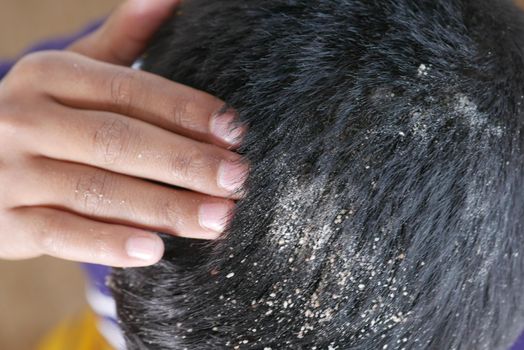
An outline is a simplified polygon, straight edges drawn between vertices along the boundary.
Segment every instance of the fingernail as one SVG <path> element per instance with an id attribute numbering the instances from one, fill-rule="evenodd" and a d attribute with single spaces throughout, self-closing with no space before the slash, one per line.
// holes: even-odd
<path id="1" fill-rule="evenodd" d="M 217 114 L 211 119 L 211 127 L 210 125 L 211 132 L 214 136 L 231 145 L 238 145 L 241 141 L 244 131 L 244 127 L 234 125 L 234 122 L 237 117 L 234 112 L 228 111 L 228 112 Z"/>
<path id="2" fill-rule="evenodd" d="M 132 0 L 128 2 L 134 7 L 136 12 L 140 13 L 144 12 L 156 5 L 156 6 L 161 5 L 159 6 L 172 7 L 178 5 L 179 1 L 180 0 L 173 0 L 153 1 L 153 2 L 149 0 Z"/>
<path id="3" fill-rule="evenodd" d="M 160 259 L 163 253 L 163 249 L 164 249 L 162 240 L 157 236 L 148 236 L 138 235 L 129 238 L 126 242 L 125 247 L 127 253 L 129 257 L 145 261 L 155 261 Z"/>
<path id="4" fill-rule="evenodd" d="M 223 232 L 227 224 L 229 218 L 230 208 L 229 206 L 224 204 L 218 203 L 207 203 L 201 205 L 199 209 L 199 222 L 202 227 L 219 233 Z"/>
<path id="5" fill-rule="evenodd" d="M 241 189 L 242 186 L 246 179 L 248 168 L 246 165 L 238 162 L 226 161 L 222 161 L 219 168 L 218 175 L 218 182 L 219 186 L 231 192 L 235 192 Z"/>

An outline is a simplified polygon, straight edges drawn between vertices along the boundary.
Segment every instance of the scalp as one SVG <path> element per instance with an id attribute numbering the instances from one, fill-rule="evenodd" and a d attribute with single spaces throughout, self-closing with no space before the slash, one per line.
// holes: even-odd
<path id="1" fill-rule="evenodd" d="M 119 305 L 119 315 L 131 349 L 223 349 L 505 349 L 515 340 L 524 321 L 522 237 L 524 210 L 521 192 L 524 170 L 522 126 L 523 65 L 520 39 L 524 33 L 521 20 L 507 2 L 452 0 L 428 1 L 306 1 L 233 1 L 207 2 L 195 0 L 186 3 L 156 38 L 145 61 L 145 69 L 216 95 L 235 107 L 249 131 L 239 152 L 252 164 L 245 197 L 239 202 L 225 239 L 209 244 L 167 237 L 167 255 L 161 263 L 151 268 L 116 271 L 112 282 Z"/>

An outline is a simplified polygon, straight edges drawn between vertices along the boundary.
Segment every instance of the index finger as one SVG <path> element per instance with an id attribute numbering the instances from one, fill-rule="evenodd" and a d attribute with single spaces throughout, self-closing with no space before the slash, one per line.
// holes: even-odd
<path id="1" fill-rule="evenodd" d="M 113 112 L 147 122 L 186 137 L 224 147 L 233 147 L 238 145 L 245 128 L 235 125 L 236 115 L 233 110 L 225 108 L 224 102 L 209 94 L 149 73 L 98 61 L 74 53 L 60 54 L 47 53 L 38 72 L 54 78 L 45 80 L 46 84 L 41 85 L 44 92 L 65 105 L 76 108 Z"/>

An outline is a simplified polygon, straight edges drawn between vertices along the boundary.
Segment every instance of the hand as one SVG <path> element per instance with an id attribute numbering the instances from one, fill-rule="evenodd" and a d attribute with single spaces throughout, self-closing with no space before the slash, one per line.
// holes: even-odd
<path id="1" fill-rule="evenodd" d="M 210 95 L 147 73 L 127 68 L 141 53 L 150 37 L 175 7 L 176 0 L 130 0 L 120 7 L 98 31 L 79 41 L 66 51 L 35 53 L 22 58 L 0 85 L 0 258 L 23 259 L 45 254 L 65 259 L 123 267 L 148 265 L 157 262 L 163 254 L 163 242 L 153 231 L 194 238 L 213 239 L 219 236 L 234 205 L 233 201 L 247 170 L 246 166 L 239 163 L 239 155 L 227 149 L 234 147 L 243 130 L 230 128 L 235 115 L 231 112 L 219 114 L 225 103 Z"/>

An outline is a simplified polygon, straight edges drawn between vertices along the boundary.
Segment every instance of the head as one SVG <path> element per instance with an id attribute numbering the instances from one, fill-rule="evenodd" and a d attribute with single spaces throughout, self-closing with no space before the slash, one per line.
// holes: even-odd
<path id="1" fill-rule="evenodd" d="M 467 0 L 398 1 L 330 0 L 206 1 L 187 1 L 162 29 L 146 55 L 144 69 L 216 95 L 238 110 L 240 121 L 249 131 L 239 151 L 252 168 L 245 186 L 246 197 L 239 201 L 224 237 L 212 243 L 165 236 L 166 256 L 154 267 L 114 271 L 111 282 L 118 304 L 119 317 L 130 349 L 487 349 L 507 349 L 524 326 L 523 230 L 524 218 L 523 181 L 524 23 L 521 15 L 509 1 Z"/>

